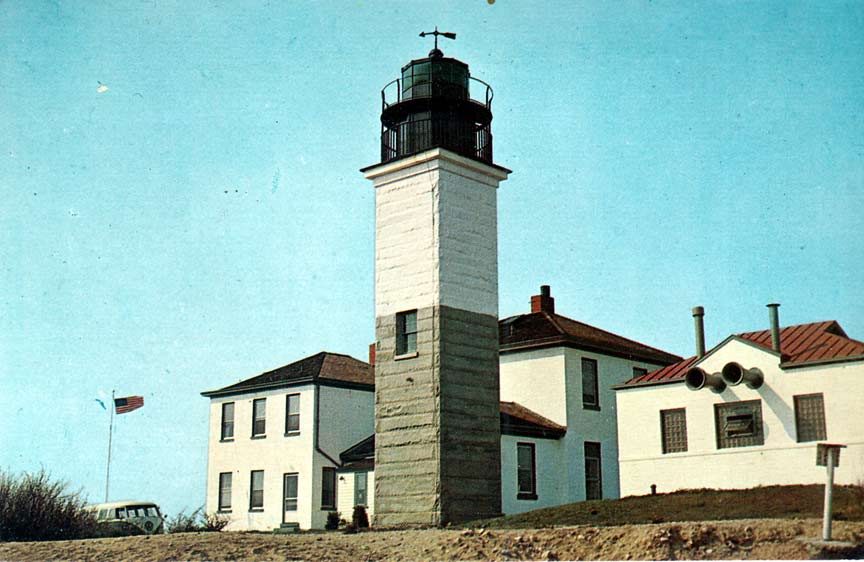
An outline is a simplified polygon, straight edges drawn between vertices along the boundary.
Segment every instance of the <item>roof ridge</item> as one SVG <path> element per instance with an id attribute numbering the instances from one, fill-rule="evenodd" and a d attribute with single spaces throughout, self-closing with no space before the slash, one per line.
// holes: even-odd
<path id="1" fill-rule="evenodd" d="M 824 320 L 822 321 L 808 322 L 784 326 L 780 326 L 780 331 L 804 327 L 808 327 L 824 325 L 823 331 L 827 331 L 830 326 L 834 324 L 843 331 L 839 324 L 836 320 Z M 749 334 L 758 334 L 765 333 L 770 334 L 771 329 L 770 328 L 742 332 L 732 334 L 734 335 L 742 337 Z M 842 337 L 848 337 L 847 335 Z"/>
<path id="2" fill-rule="evenodd" d="M 545 311 L 540 311 L 540 313 L 544 315 L 552 324 L 558 331 L 561 335 L 566 336 L 566 332 L 560 325 L 557 321 L 555 317 L 558 316 L 569 320 L 569 318 L 559 315 Z"/>
<path id="3" fill-rule="evenodd" d="M 641 346 L 664 354 L 681 358 L 677 355 L 641 342 L 601 328 L 599 328 L 590 324 L 570 318 L 566 316 L 555 313 L 555 315 L 570 321 L 603 333 Z"/>

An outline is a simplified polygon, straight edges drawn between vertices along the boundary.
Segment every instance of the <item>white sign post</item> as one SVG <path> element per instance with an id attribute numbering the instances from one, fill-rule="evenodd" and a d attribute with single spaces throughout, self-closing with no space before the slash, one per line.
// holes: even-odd
<path id="1" fill-rule="evenodd" d="M 825 489 L 823 519 L 823 541 L 830 541 L 832 533 L 832 511 L 834 468 L 839 466 L 840 449 L 844 448 L 847 446 L 838 444 L 819 443 L 817 446 L 817 466 L 827 466 L 827 479 Z"/>

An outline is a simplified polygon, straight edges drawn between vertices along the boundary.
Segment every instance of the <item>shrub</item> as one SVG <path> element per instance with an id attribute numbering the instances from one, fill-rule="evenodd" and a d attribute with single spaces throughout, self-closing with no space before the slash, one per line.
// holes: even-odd
<path id="1" fill-rule="evenodd" d="M 35 474 L 25 473 L 19 477 L 0 471 L 0 541 L 35 541 L 73 539 L 92 536 L 96 528 L 95 515 L 84 510 L 85 502 L 80 491 L 74 492 L 70 490 L 67 482 L 52 480 L 47 472 L 41 470 Z"/>
<path id="2" fill-rule="evenodd" d="M 197 521 L 201 515 L 202 509 L 200 507 L 187 515 L 185 509 L 181 510 L 177 515 L 166 519 L 165 524 L 165 529 L 166 533 L 196 532 L 202 530 Z"/>
<path id="3" fill-rule="evenodd" d="M 340 522 L 340 513 L 335 511 L 330 511 L 327 515 L 327 519 L 325 525 L 325 530 L 334 530 L 338 529 Z"/>
<path id="4" fill-rule="evenodd" d="M 369 521 L 367 513 L 365 507 L 361 505 L 354 506 L 352 517 L 352 526 L 357 529 L 368 528 L 369 526 Z"/>
<path id="5" fill-rule="evenodd" d="M 187 515 L 185 509 L 173 517 L 166 519 L 165 528 L 165 533 L 200 532 L 216 532 L 220 531 L 228 524 L 229 520 L 227 516 L 218 514 L 205 514 L 202 506 Z"/>
<path id="6" fill-rule="evenodd" d="M 218 532 L 223 530 L 230 520 L 226 515 L 211 513 L 204 515 L 204 517 L 201 531 L 210 532 Z"/>

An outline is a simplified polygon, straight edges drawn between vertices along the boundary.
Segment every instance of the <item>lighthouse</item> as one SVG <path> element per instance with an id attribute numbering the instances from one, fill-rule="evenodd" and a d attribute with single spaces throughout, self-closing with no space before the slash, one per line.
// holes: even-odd
<path id="1" fill-rule="evenodd" d="M 456 37 L 436 30 L 434 47 L 427 57 L 410 61 L 382 91 L 381 161 L 362 170 L 375 188 L 375 513 L 377 526 L 438 525 L 498 515 L 501 511 L 498 333 L 497 187 L 511 171 L 493 163 L 491 123 L 492 88 L 471 76 L 467 63 L 444 56 L 437 43 L 439 36 Z"/>

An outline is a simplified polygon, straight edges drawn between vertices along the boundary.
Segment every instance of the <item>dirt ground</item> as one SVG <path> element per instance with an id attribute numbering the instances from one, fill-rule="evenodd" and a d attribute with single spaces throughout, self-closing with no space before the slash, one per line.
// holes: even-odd
<path id="1" fill-rule="evenodd" d="M 280 535 L 248 533 L 189 533 L 168 535 L 35 543 L 0 543 L 0 560 L 238 560 L 251 561 L 274 560 L 301 560 L 347 562 L 407 560 L 414 561 L 459 560 L 607 560 L 864 558 L 864 522 L 835 522 L 834 538 L 855 543 L 857 547 L 825 550 L 808 545 L 808 540 L 821 536 L 821 521 L 813 519 L 789 520 L 770 519 L 711 522 L 670 523 L 606 527 L 580 526 L 530 530 L 445 529 L 374 531 L 352 534 L 339 532 Z"/>

